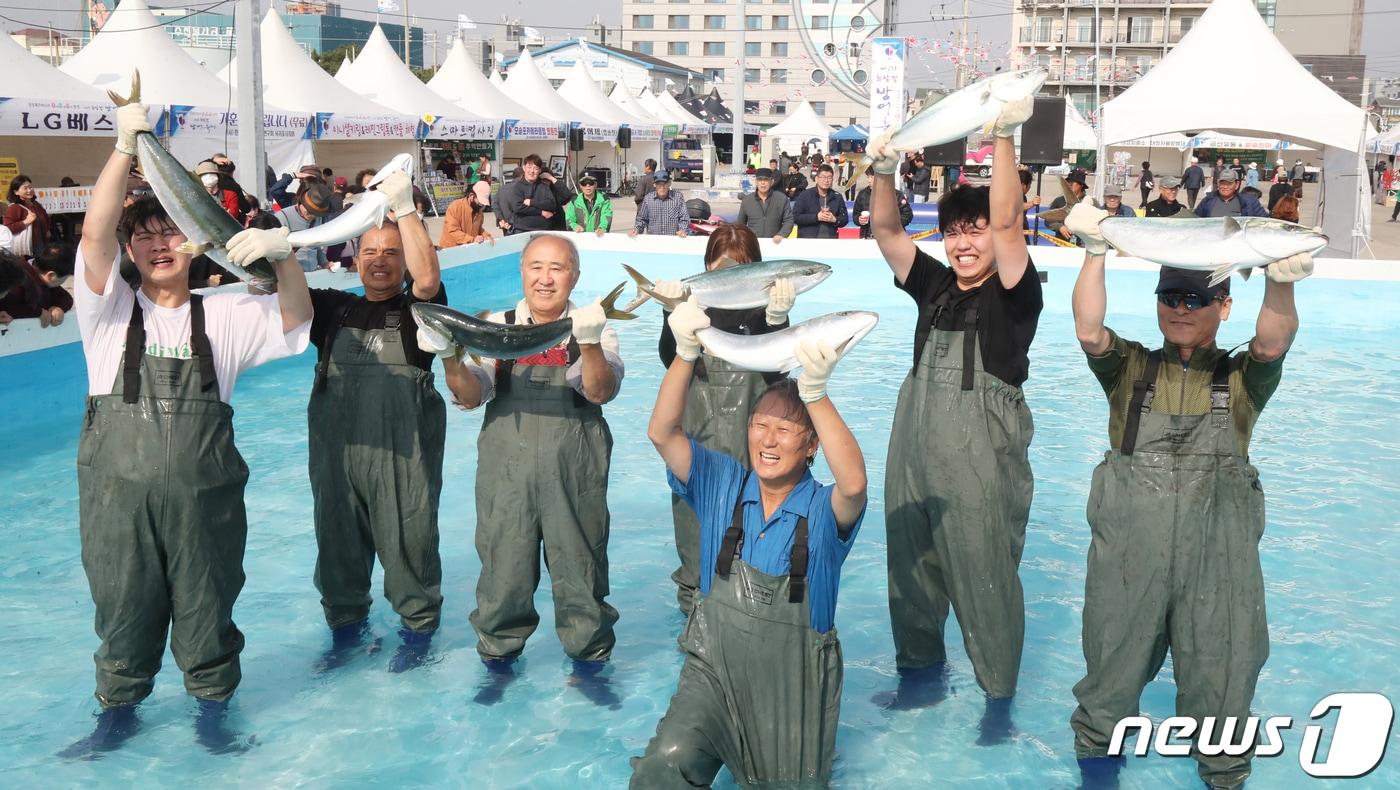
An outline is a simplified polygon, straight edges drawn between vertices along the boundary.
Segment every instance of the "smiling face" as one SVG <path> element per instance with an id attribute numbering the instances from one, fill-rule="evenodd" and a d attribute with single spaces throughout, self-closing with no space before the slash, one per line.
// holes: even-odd
<path id="1" fill-rule="evenodd" d="M 16 193 L 22 200 L 29 201 L 34 199 L 34 188 L 32 182 L 26 181 L 20 185 L 16 191 Z"/>
<path id="2" fill-rule="evenodd" d="M 979 218 L 975 224 L 964 223 L 947 228 L 943 233 L 946 254 L 960 286 L 968 288 L 978 286 L 994 273 L 993 247 L 988 222 L 985 218 Z"/>
<path id="3" fill-rule="evenodd" d="M 1178 188 L 1174 187 L 1161 187 L 1160 192 L 1163 199 L 1167 202 L 1175 202 L 1177 196 Z"/>
<path id="4" fill-rule="evenodd" d="M 188 273 L 191 257 L 188 253 L 176 252 L 175 248 L 187 241 L 186 236 L 178 230 L 172 221 L 153 218 L 134 229 L 126 249 L 141 275 L 142 283 L 166 289 L 183 287 L 188 290 Z"/>
<path id="5" fill-rule="evenodd" d="M 669 181 L 654 181 L 654 189 L 658 199 L 665 200 L 669 193 Z"/>
<path id="6" fill-rule="evenodd" d="M 529 182 L 535 181 L 539 178 L 541 171 L 540 167 L 533 162 L 526 162 L 521 167 L 524 179 Z"/>
<path id="7" fill-rule="evenodd" d="M 540 323 L 557 319 L 562 315 L 567 306 L 571 293 L 579 278 L 579 271 L 576 263 L 571 257 L 569 245 L 562 239 L 546 236 L 531 241 L 522 253 L 521 265 L 522 285 L 525 300 L 535 320 Z"/>
<path id="8" fill-rule="evenodd" d="M 1223 180 L 1218 182 L 1217 186 L 1217 190 L 1221 199 L 1228 200 L 1232 198 L 1238 190 L 1238 182 L 1235 180 Z"/>
<path id="9" fill-rule="evenodd" d="M 834 174 L 830 172 L 819 172 L 816 176 L 815 182 L 820 191 L 823 193 L 831 189 L 834 179 Z"/>
<path id="10" fill-rule="evenodd" d="M 1194 349 L 1214 343 L 1221 322 L 1228 319 L 1232 301 L 1228 296 L 1222 301 L 1218 300 L 1194 310 L 1188 310 L 1186 304 L 1181 304 L 1174 308 L 1170 308 L 1158 301 L 1157 310 L 1159 325 L 1165 340 L 1181 348 Z"/>
<path id="11" fill-rule="evenodd" d="M 596 183 L 590 182 L 580 184 L 582 192 L 586 199 L 591 201 L 594 197 L 596 195 L 597 189 Z"/>
<path id="12" fill-rule="evenodd" d="M 749 418 L 747 439 L 750 458 L 754 472 L 765 482 L 783 484 L 795 484 L 803 475 L 818 446 L 818 439 L 810 424 L 803 422 L 806 416 L 780 395 L 770 392 L 759 400 Z"/>
<path id="13" fill-rule="evenodd" d="M 371 229 L 361 236 L 359 242 L 359 251 L 355 259 L 360 278 L 365 287 L 365 295 L 371 301 L 381 301 L 398 295 L 403 292 L 405 277 L 405 265 L 401 233 L 393 222 L 386 222 L 380 227 Z"/>
<path id="14" fill-rule="evenodd" d="M 1122 203 L 1122 199 L 1120 195 L 1105 195 L 1104 200 L 1105 208 L 1111 215 L 1116 214 L 1118 209 Z"/>

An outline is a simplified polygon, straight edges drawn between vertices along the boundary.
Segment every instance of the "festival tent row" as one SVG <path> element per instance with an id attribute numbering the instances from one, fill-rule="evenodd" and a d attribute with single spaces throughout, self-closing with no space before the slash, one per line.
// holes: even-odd
<path id="1" fill-rule="evenodd" d="M 575 62 L 569 75 L 557 90 L 558 94 L 575 106 L 605 121 L 615 121 L 628 127 L 630 140 L 628 149 L 620 146 L 602 146 L 598 143 L 585 142 L 579 167 L 607 167 L 615 174 L 620 174 L 632 163 L 650 158 L 660 159 L 662 155 L 662 140 L 663 124 L 632 114 L 605 96 L 582 58 Z M 612 183 L 605 186 L 615 190 L 618 180 L 615 175 Z"/>
<path id="2" fill-rule="evenodd" d="M 835 130 L 819 117 L 808 101 L 804 99 L 784 120 L 767 130 L 762 137 L 761 150 L 763 163 L 778 157 L 778 153 L 785 150 L 791 153 L 799 151 L 802 144 L 816 140 L 823 149 L 829 145 L 829 138 Z"/>
<path id="3" fill-rule="evenodd" d="M 1224 134 L 1279 138 L 1323 150 L 1324 199 L 1320 222 L 1330 241 L 1327 254 L 1353 258 L 1361 240 L 1370 236 L 1369 185 L 1363 153 L 1366 125 L 1364 111 L 1346 101 L 1298 64 L 1267 27 L 1251 0 L 1215 0 L 1183 39 L 1161 62 L 1123 93 L 1102 105 L 1102 141 L 1106 145 L 1163 134 L 1208 129 Z M 1222 50 L 1250 52 L 1250 68 L 1237 71 L 1228 97 L 1200 92 L 1197 88 L 1218 78 L 1213 66 Z M 1103 155 L 1098 157 L 1101 177 L 1106 166 Z"/>

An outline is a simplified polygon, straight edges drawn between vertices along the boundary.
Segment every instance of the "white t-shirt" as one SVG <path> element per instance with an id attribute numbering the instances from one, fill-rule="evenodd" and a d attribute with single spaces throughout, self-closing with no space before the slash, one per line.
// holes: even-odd
<path id="1" fill-rule="evenodd" d="M 133 301 L 139 299 L 143 312 L 147 354 L 158 357 L 191 359 L 189 302 L 175 308 L 156 306 L 146 295 L 129 287 L 120 277 L 120 252 L 114 261 L 103 294 L 95 294 L 87 284 L 84 255 L 80 246 L 75 258 L 75 306 L 88 374 L 90 396 L 111 394 L 122 360 Z M 227 293 L 204 296 L 205 328 L 211 344 L 221 400 L 229 403 L 237 377 L 242 371 L 281 358 L 304 352 L 309 342 L 310 321 L 284 334 L 278 296 Z"/>
<path id="2" fill-rule="evenodd" d="M 616 331 L 610 327 L 605 327 L 600 340 L 600 345 L 606 361 L 614 374 L 617 384 L 613 397 L 620 388 L 625 372 Z M 495 396 L 496 359 L 482 358 L 480 366 L 467 357 L 464 362 L 467 369 L 478 378 L 481 384 L 481 405 L 485 404 Z M 582 377 L 582 361 L 581 357 L 568 367 L 566 378 L 569 385 L 581 395 L 585 395 Z M 527 301 L 521 300 L 516 306 L 515 321 L 517 325 L 529 323 L 532 317 Z M 497 323 L 505 323 L 505 312 L 492 312 L 485 320 Z M 570 300 L 562 317 L 568 317 L 576 307 Z M 566 337 L 553 351 L 566 348 L 571 337 Z"/>

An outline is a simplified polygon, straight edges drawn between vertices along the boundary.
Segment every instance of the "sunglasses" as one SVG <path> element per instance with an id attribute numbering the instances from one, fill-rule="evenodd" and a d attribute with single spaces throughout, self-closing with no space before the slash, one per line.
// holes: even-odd
<path id="1" fill-rule="evenodd" d="M 1156 295 L 1159 303 L 1170 309 L 1174 309 L 1184 304 L 1188 311 L 1195 311 L 1216 301 L 1224 301 L 1224 295 L 1211 298 L 1195 293 L 1165 292 Z"/>

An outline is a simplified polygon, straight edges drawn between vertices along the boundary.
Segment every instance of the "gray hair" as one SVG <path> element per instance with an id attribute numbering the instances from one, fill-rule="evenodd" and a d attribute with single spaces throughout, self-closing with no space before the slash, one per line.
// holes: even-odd
<path id="1" fill-rule="evenodd" d="M 579 251 L 574 241 L 567 236 L 551 233 L 540 232 L 533 234 L 521 250 L 520 257 L 523 265 L 530 247 L 542 239 L 556 239 L 566 246 L 568 257 L 575 272 L 581 272 Z"/>

